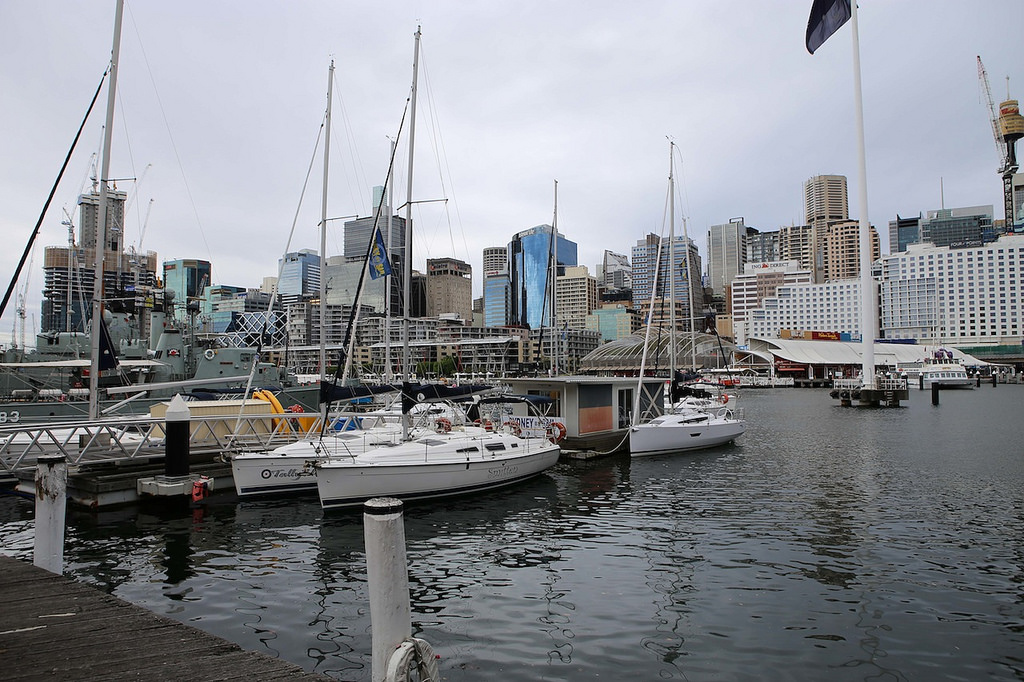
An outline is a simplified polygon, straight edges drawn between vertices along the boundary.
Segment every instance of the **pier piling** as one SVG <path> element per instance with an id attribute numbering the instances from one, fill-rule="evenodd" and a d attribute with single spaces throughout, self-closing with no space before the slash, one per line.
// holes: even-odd
<path id="1" fill-rule="evenodd" d="M 165 417 L 165 450 L 164 473 L 167 477 L 188 476 L 190 472 L 189 456 L 190 452 L 190 427 L 191 411 L 179 393 L 173 398 L 168 406 Z"/>
<path id="2" fill-rule="evenodd" d="M 931 399 L 932 405 L 939 405 L 939 392 L 940 388 L 938 383 L 936 382 L 931 384 Z"/>
<path id="3" fill-rule="evenodd" d="M 38 457 L 35 482 L 36 494 L 35 512 L 34 565 L 56 574 L 62 574 L 68 473 L 65 455 L 45 455 Z"/>
<path id="4" fill-rule="evenodd" d="M 399 645 L 411 635 L 411 617 L 406 556 L 403 505 L 400 500 L 392 498 L 373 498 L 364 503 L 364 535 L 366 551 L 368 584 L 372 633 L 372 666 L 371 679 L 375 682 L 383 682 L 389 658 Z"/>

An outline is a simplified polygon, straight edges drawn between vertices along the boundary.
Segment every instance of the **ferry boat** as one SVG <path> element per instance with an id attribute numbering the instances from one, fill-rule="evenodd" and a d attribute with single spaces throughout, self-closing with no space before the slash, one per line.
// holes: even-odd
<path id="1" fill-rule="evenodd" d="M 925 389 L 929 389 L 935 384 L 941 389 L 958 389 L 962 388 L 969 389 L 975 387 L 975 382 L 967 373 L 966 369 L 958 359 L 954 359 L 951 351 L 939 348 L 931 357 L 926 357 L 920 369 L 920 379 Z"/>

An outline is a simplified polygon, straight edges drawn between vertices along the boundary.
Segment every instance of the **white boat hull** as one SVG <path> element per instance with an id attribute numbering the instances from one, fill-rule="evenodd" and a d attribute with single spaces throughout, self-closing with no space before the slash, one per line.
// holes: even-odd
<path id="1" fill-rule="evenodd" d="M 398 443 L 401 436 L 401 428 L 396 426 L 378 429 L 330 434 L 321 439 L 304 440 L 282 446 L 266 453 L 253 452 L 236 455 L 231 461 L 232 473 L 237 494 L 241 498 L 264 496 L 315 493 L 317 489 L 315 463 L 331 457 L 351 457 L 386 443 Z"/>
<path id="2" fill-rule="evenodd" d="M 681 415 L 666 415 L 648 423 L 631 427 L 629 435 L 629 446 L 631 457 L 647 456 L 694 450 L 713 447 L 731 442 L 743 434 L 747 428 L 745 420 L 712 417 L 704 421 L 686 422 Z"/>
<path id="3" fill-rule="evenodd" d="M 322 507 L 328 509 L 356 506 L 373 497 L 394 497 L 406 500 L 416 500 L 478 492 L 513 484 L 535 476 L 557 463 L 561 449 L 547 440 L 537 438 L 525 439 L 506 434 L 485 433 L 476 435 L 453 434 L 407 442 L 393 447 L 382 447 L 350 459 L 335 459 L 318 464 L 316 480 Z"/>

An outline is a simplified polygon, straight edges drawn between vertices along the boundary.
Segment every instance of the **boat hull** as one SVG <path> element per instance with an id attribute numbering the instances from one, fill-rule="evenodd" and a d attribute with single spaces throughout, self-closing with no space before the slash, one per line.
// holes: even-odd
<path id="1" fill-rule="evenodd" d="M 689 424 L 670 421 L 637 425 L 631 428 L 629 436 L 629 446 L 631 457 L 650 456 L 702 449 L 726 444 L 733 441 L 745 432 L 746 424 L 744 420 L 730 419 L 722 419 Z"/>
<path id="2" fill-rule="evenodd" d="M 487 449 L 486 444 L 494 441 L 489 435 L 458 440 L 453 447 L 446 447 L 443 452 L 431 450 L 440 447 L 435 439 L 425 439 L 390 448 L 381 448 L 349 461 L 334 460 L 322 463 L 318 467 L 316 479 L 322 507 L 326 509 L 353 507 L 375 497 L 393 497 L 405 500 L 417 500 L 473 493 L 511 485 L 535 476 L 557 463 L 560 453 L 560 447 L 541 439 L 522 440 L 523 445 L 498 451 Z M 475 446 L 477 452 L 467 452 Z"/>

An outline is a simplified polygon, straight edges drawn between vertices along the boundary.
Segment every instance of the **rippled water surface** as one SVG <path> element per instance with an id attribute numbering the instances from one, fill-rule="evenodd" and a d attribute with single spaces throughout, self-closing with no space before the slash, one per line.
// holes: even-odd
<path id="1" fill-rule="evenodd" d="M 439 653 L 446 680 L 808 680 L 1024 680 L 1024 386 L 1002 386 L 941 394 L 941 406 L 930 405 L 930 393 L 913 390 L 905 408 L 875 410 L 840 408 L 821 390 L 748 390 L 741 396 L 750 428 L 737 444 L 700 453 L 637 459 L 614 457 L 586 463 L 566 462 L 531 482 L 497 493 L 405 508 L 414 627 Z M 138 508 L 95 514 L 71 513 L 66 550 L 67 573 L 144 607 L 337 679 L 369 680 L 371 646 L 361 514 L 323 514 L 316 499 L 240 503 L 214 495 L 208 507 L 187 517 L 161 515 Z M 31 504 L 8 496 L 0 499 L 0 552 L 31 558 Z"/>

